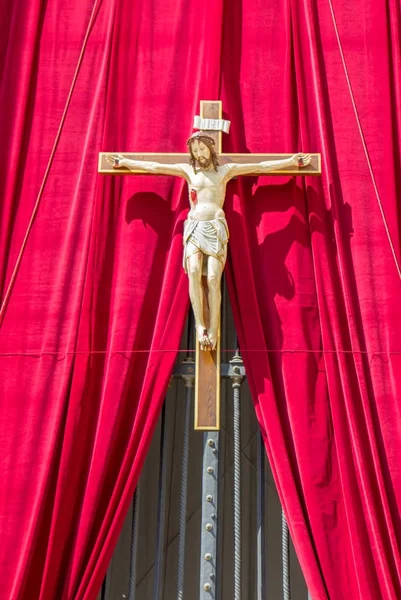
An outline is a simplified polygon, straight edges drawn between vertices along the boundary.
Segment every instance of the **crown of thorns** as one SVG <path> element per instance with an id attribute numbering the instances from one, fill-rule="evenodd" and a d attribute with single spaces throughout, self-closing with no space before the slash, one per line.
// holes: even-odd
<path id="1" fill-rule="evenodd" d="M 191 143 L 196 140 L 204 142 L 210 144 L 214 146 L 215 145 L 215 141 L 212 137 L 201 131 L 196 131 L 198 132 L 193 133 L 187 141 L 187 146 L 190 147 Z"/>

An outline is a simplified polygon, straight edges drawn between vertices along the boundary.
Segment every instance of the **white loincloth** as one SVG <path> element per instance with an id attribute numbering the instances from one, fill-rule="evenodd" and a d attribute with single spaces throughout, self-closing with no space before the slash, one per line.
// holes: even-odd
<path id="1" fill-rule="evenodd" d="M 184 224 L 184 237 L 183 235 L 184 251 L 183 264 L 185 272 L 187 272 L 187 260 L 195 251 L 188 253 L 188 242 L 190 242 L 200 250 L 205 256 L 203 262 L 203 274 L 207 276 L 207 256 L 212 256 L 216 258 L 225 265 L 227 254 L 227 245 L 229 237 L 228 226 L 225 217 L 220 218 L 208 221 L 199 221 L 191 219 L 187 219 Z"/>

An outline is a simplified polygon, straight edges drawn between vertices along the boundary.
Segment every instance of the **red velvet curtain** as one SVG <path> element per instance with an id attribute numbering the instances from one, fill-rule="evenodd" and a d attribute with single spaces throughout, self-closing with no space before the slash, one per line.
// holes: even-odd
<path id="1" fill-rule="evenodd" d="M 181 268 L 182 224 L 188 207 L 184 183 L 170 178 L 100 178 L 96 173 L 98 150 L 183 151 L 199 99 L 222 98 L 233 131 L 224 141 L 226 150 L 262 152 L 320 151 L 323 157 L 322 179 L 245 178 L 229 184 L 226 207 L 231 233 L 228 279 L 240 341 L 266 446 L 293 538 L 313 600 L 401 598 L 400 569 L 400 337 L 400 220 L 397 199 L 400 194 L 400 9 L 397 0 L 313 2 L 306 0 L 266 4 L 258 0 L 152 2 L 59 0 L 24 0 L 0 6 L 4 34 L 0 39 L 1 236 L 1 287 L 5 297 L 49 160 L 93 9 L 94 19 L 65 122 L 12 291 L 1 330 L 0 527 L 1 598 L 88 599 L 96 597 L 138 477 L 173 366 L 188 303 L 187 282 Z"/>
<path id="2" fill-rule="evenodd" d="M 335 2 L 331 3 L 295 2 L 268 8 L 265 27 L 255 27 L 259 37 L 242 35 L 242 48 L 226 45 L 227 69 L 223 69 L 223 98 L 233 123 L 230 147 L 260 151 L 264 148 L 319 150 L 322 154 L 322 179 L 242 181 L 232 186 L 227 208 L 232 237 L 229 279 L 236 320 L 249 379 L 269 458 L 312 598 L 395 599 L 401 597 L 400 526 L 401 491 L 400 350 L 400 232 L 399 223 L 400 171 L 400 10 L 396 2 Z M 234 62 L 241 73 L 240 84 L 225 75 Z M 248 11 L 244 9 L 242 22 L 237 12 L 237 33 L 243 30 Z M 381 205 L 388 225 L 382 220 Z"/>

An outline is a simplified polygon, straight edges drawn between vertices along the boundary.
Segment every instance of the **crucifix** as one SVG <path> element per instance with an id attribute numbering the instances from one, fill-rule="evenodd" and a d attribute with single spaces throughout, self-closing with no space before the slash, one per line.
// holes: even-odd
<path id="1" fill-rule="evenodd" d="M 194 128 L 199 129 L 187 141 L 188 153 L 99 153 L 99 173 L 112 175 L 121 174 L 139 175 L 145 174 L 182 176 L 188 183 L 190 209 L 184 228 L 184 254 L 183 265 L 189 279 L 189 293 L 195 317 L 196 333 L 195 418 L 195 430 L 216 431 L 220 429 L 220 332 L 221 278 L 226 259 L 229 233 L 223 209 L 226 186 L 229 180 L 240 175 L 268 174 L 273 175 L 317 175 L 321 173 L 320 154 L 222 154 L 222 132 L 228 133 L 230 122 L 222 119 L 222 101 L 200 101 L 200 115 L 195 117 Z"/>

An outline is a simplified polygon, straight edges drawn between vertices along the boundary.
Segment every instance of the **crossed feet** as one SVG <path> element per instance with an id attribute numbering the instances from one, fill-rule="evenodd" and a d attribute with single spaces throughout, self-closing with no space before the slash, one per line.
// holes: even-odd
<path id="1" fill-rule="evenodd" d="M 207 351 L 211 351 L 215 349 L 217 344 L 217 330 L 213 329 L 207 330 L 203 325 L 199 325 L 196 327 L 201 350 Z"/>

